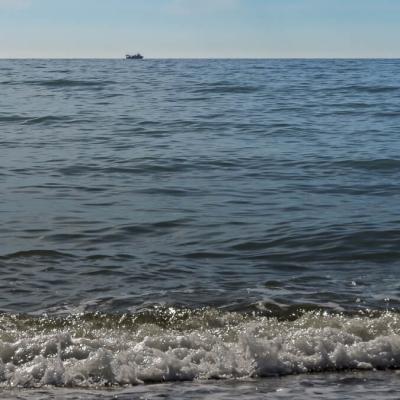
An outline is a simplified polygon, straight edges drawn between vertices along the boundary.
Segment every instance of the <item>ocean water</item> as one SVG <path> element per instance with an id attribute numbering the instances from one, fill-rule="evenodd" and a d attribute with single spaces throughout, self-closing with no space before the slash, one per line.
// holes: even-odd
<path id="1" fill-rule="evenodd" d="M 124 399 L 347 398 L 398 398 L 400 359 L 400 83 L 400 60 L 0 60 L 0 397 L 6 399 Z"/>

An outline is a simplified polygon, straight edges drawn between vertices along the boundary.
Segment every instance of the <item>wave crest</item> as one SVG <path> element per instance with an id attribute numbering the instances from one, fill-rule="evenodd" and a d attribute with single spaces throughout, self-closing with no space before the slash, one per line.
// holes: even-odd
<path id="1" fill-rule="evenodd" d="M 0 385 L 4 387 L 16 386 L 37 387 L 48 385 L 85 387 L 119 385 L 172 381 L 188 381 L 196 379 L 230 379 L 358 369 L 358 370 L 400 368 L 400 319 L 397 313 L 389 312 L 373 317 L 365 315 L 353 316 L 327 314 L 323 312 L 306 312 L 299 319 L 282 321 L 276 318 L 259 317 L 233 313 L 223 313 L 217 310 L 183 311 L 170 308 L 156 314 L 146 314 L 148 319 L 134 315 L 103 315 L 97 314 L 60 317 L 56 318 L 45 317 L 37 318 L 4 314 L 1 318 L 0 349 Z"/>

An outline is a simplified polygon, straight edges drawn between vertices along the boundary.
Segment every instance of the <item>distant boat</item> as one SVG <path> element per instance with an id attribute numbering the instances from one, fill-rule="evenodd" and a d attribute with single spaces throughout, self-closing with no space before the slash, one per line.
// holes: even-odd
<path id="1" fill-rule="evenodd" d="M 126 59 L 133 59 L 140 60 L 144 58 L 140 53 L 136 53 L 138 54 L 131 55 L 127 54 L 126 57 Z"/>

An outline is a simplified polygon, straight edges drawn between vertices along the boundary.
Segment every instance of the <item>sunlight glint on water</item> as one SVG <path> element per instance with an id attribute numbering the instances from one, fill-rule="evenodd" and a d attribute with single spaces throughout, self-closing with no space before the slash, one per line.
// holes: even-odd
<path id="1" fill-rule="evenodd" d="M 359 383 L 358 373 L 372 380 L 370 372 L 345 372 L 399 367 L 398 305 L 399 299 L 398 273 L 400 240 L 399 139 L 400 62 L 396 60 L 147 60 L 138 63 L 122 60 L 1 60 L 0 65 L 0 220 L 0 311 L 0 384 L 11 399 L 16 387 L 35 388 L 51 385 L 69 387 L 63 395 L 74 399 L 78 387 L 90 398 L 92 388 L 180 381 L 193 382 L 173 387 L 178 396 L 189 397 L 208 388 L 216 396 L 233 398 L 231 385 L 239 384 L 238 394 L 255 385 L 267 390 L 259 378 L 268 376 L 272 386 L 279 389 L 275 375 L 294 376 L 285 383 L 289 398 L 304 385 L 293 374 L 322 371 L 339 388 L 347 373 Z M 393 383 L 393 375 L 377 374 L 376 379 Z M 151 393 L 155 398 L 164 390 L 157 385 Z M 35 391 L 20 394 L 25 397 L 41 395 Z M 303 379 L 318 386 L 318 377 Z M 204 383 L 217 378 L 231 383 Z M 130 394 L 140 396 L 140 388 Z"/>

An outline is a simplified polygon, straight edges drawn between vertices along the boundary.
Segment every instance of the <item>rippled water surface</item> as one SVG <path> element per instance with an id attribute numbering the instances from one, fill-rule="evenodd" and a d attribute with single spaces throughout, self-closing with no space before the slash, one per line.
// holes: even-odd
<path id="1" fill-rule="evenodd" d="M 44 60 L 0 60 L 0 271 L 0 384 L 3 396 L 30 398 L 115 396 L 104 388 L 138 384 L 117 396 L 160 398 L 170 391 L 180 398 L 263 398 L 267 392 L 278 398 L 316 398 L 312 388 L 322 386 L 325 398 L 335 398 L 346 385 L 349 398 L 374 396 L 374 380 L 382 382 L 382 397 L 391 398 L 388 387 L 399 390 L 396 373 L 350 372 L 339 374 L 338 370 L 396 369 L 400 367 L 399 277 L 400 245 L 400 61 L 394 60 Z M 152 386 L 142 384 L 179 381 Z M 54 386 L 65 386 L 71 389 L 50 389 Z M 311 372 L 320 374 L 292 376 Z"/>

